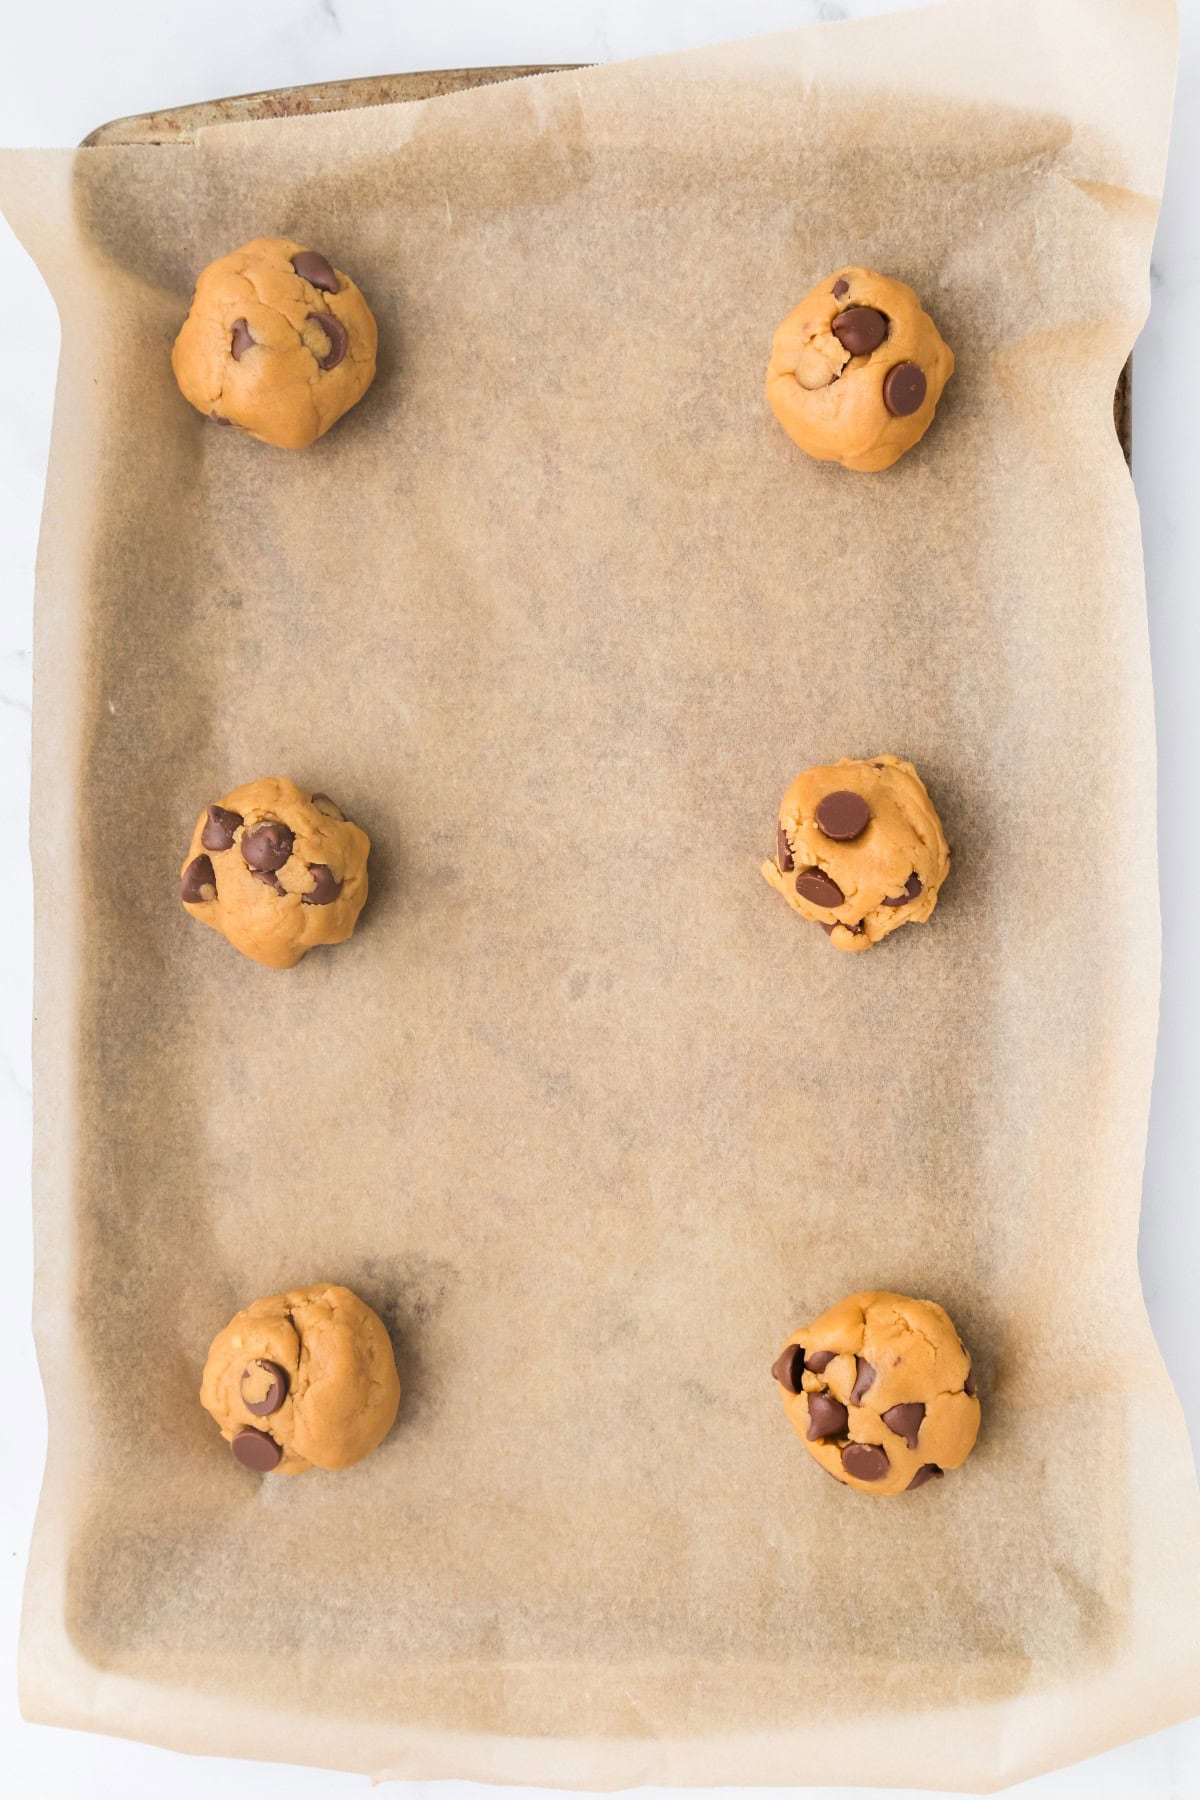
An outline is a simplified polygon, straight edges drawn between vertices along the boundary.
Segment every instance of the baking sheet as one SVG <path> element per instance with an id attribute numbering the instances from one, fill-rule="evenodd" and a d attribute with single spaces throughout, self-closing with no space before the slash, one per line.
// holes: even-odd
<path id="1" fill-rule="evenodd" d="M 83 141 L 85 147 L 131 144 L 193 142 L 200 131 L 219 124 L 308 115 L 426 99 L 498 82 L 579 67 L 573 64 L 509 65 L 487 67 L 414 71 L 389 75 L 361 76 L 336 81 L 311 83 L 200 102 L 111 120 L 91 131 Z"/>
<path id="2" fill-rule="evenodd" d="M 857 1781 L 990 1788 L 1194 1710 L 1197 1501 L 1185 1436 L 1139 1300 L 1134 1246 L 1158 981 L 1152 721 L 1137 515 L 1109 413 L 1114 383 L 1142 317 L 1170 99 L 1174 16 L 1159 0 L 957 0 L 945 8 L 355 114 L 212 129 L 193 145 L 8 156 L 0 193 L 63 311 L 63 358 L 39 577 L 35 837 L 38 890 L 38 1329 L 52 1437 L 25 1615 L 22 1701 L 32 1715 L 196 1748 L 400 1773 L 575 1783 Z M 200 264 L 261 230 L 296 234 L 355 274 L 381 320 L 381 373 L 368 399 L 314 450 L 294 457 L 204 427 L 174 391 L 166 354 Z M 784 1424 L 768 1365 L 794 1323 L 864 1284 L 926 1292 L 948 1305 L 979 1365 L 985 1431 L 965 1470 L 903 1503 L 873 1505 L 818 1479 Z M 405 1394 L 394 1436 L 352 1473 L 260 1485 L 231 1467 L 194 1396 L 207 1339 L 246 1298 L 316 1277 L 353 1284 L 393 1328 Z M 914 283 L 959 359 L 929 438 L 884 478 L 811 465 L 776 429 L 761 395 L 771 330 L 822 270 L 862 260 Z M 249 966 L 175 907 L 174 878 L 195 811 L 235 781 L 278 769 L 326 789 L 372 832 L 372 901 L 354 942 L 283 976 Z M 933 922 L 853 960 L 806 931 L 757 876 L 781 791 L 803 764 L 884 748 L 913 757 L 940 805 L 956 867 Z"/>

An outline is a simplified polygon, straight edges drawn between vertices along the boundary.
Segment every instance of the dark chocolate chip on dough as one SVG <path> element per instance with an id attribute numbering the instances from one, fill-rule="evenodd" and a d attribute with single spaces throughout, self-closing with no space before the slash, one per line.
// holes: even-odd
<path id="1" fill-rule="evenodd" d="M 239 1463 L 255 1472 L 266 1473 L 276 1469 L 282 1458 L 282 1449 L 268 1434 L 251 1427 L 241 1427 L 231 1441 L 232 1454 Z"/>
<path id="2" fill-rule="evenodd" d="M 322 815 L 340 822 L 345 816 L 336 803 L 327 794 L 319 792 L 311 795 L 311 803 Z"/>
<path id="3" fill-rule="evenodd" d="M 255 341 L 251 334 L 245 319 L 239 318 L 233 322 L 231 330 L 231 353 L 234 359 L 239 361 L 249 349 L 254 346 Z"/>
<path id="4" fill-rule="evenodd" d="M 194 904 L 213 902 L 218 896 L 213 868 L 209 855 L 200 855 L 192 859 L 183 872 L 180 885 L 181 898 L 185 903 Z"/>
<path id="5" fill-rule="evenodd" d="M 903 894 L 898 896 L 885 898 L 882 903 L 886 907 L 895 908 L 905 905 L 918 897 L 922 891 L 922 883 L 915 871 L 908 877 Z"/>
<path id="6" fill-rule="evenodd" d="M 873 308 L 864 306 L 852 306 L 836 316 L 831 323 L 831 330 L 845 349 L 852 355 L 868 354 L 885 340 L 888 330 L 888 321 L 885 315 Z"/>
<path id="7" fill-rule="evenodd" d="M 342 889 L 342 881 L 334 877 L 332 871 L 325 864 L 309 864 L 309 872 L 314 878 L 314 885 L 312 889 L 301 896 L 303 905 L 328 905 L 338 898 Z"/>
<path id="8" fill-rule="evenodd" d="M 324 357 L 318 358 L 318 366 L 325 371 L 331 371 L 341 363 L 345 356 L 348 345 L 348 333 L 343 323 L 333 315 L 326 313 L 314 313 L 307 316 L 321 327 L 328 339 L 330 347 Z"/>
<path id="9" fill-rule="evenodd" d="M 802 870 L 796 877 L 795 892 L 813 904 L 824 907 L 835 907 L 842 904 L 845 897 L 842 890 L 832 878 L 815 866 Z"/>
<path id="10" fill-rule="evenodd" d="M 794 867 L 794 860 L 785 829 L 780 823 L 777 827 L 777 865 L 781 872 L 790 872 Z"/>
<path id="11" fill-rule="evenodd" d="M 816 1374 L 822 1374 L 835 1356 L 836 1352 L 825 1350 L 808 1352 L 805 1357 L 804 1368 Z"/>
<path id="12" fill-rule="evenodd" d="M 288 1373 L 275 1362 L 258 1358 L 248 1366 L 242 1375 L 240 1389 L 242 1400 L 248 1411 L 256 1416 L 266 1416 L 278 1411 L 287 1396 L 289 1385 Z M 248 1386 L 252 1392 L 263 1390 L 256 1399 L 247 1396 Z"/>
<path id="13" fill-rule="evenodd" d="M 850 1403 L 859 1406 L 876 1377 L 876 1370 L 871 1364 L 861 1357 L 856 1356 L 856 1377 L 850 1396 Z"/>
<path id="14" fill-rule="evenodd" d="M 839 278 L 835 282 L 832 289 L 832 293 L 834 297 L 839 299 L 845 296 L 849 291 L 849 282 L 844 278 Z"/>
<path id="15" fill-rule="evenodd" d="M 904 1439 L 909 1450 L 916 1450 L 919 1432 L 925 1415 L 925 1405 L 919 1402 L 895 1404 L 881 1414 L 882 1422 L 893 1432 Z"/>
<path id="16" fill-rule="evenodd" d="M 269 888 L 278 895 L 283 896 L 288 892 L 279 880 L 277 875 L 273 870 L 251 869 L 251 874 L 253 879 Z"/>
<path id="17" fill-rule="evenodd" d="M 977 1391 L 973 1371 L 969 1371 L 964 1383 L 964 1392 L 970 1397 L 976 1397 Z"/>
<path id="18" fill-rule="evenodd" d="M 273 871 L 283 866 L 291 856 L 294 840 L 292 830 L 280 821 L 264 820 L 244 833 L 241 842 L 241 853 L 249 868 L 259 871 Z"/>
<path id="19" fill-rule="evenodd" d="M 808 1422 L 807 1441 L 839 1436 L 847 1430 L 848 1416 L 846 1407 L 826 1392 L 808 1396 Z"/>
<path id="20" fill-rule="evenodd" d="M 862 834 L 870 820 L 871 814 L 867 801 L 859 794 L 850 790 L 837 790 L 825 795 L 817 805 L 815 815 L 817 825 L 823 835 L 835 841 L 851 841 Z"/>
<path id="21" fill-rule="evenodd" d="M 887 1474 L 890 1464 L 885 1450 L 881 1446 L 851 1442 L 845 1445 L 842 1451 L 842 1464 L 847 1473 L 862 1481 L 871 1482 L 883 1479 Z"/>
<path id="22" fill-rule="evenodd" d="M 800 1391 L 800 1368 L 803 1357 L 802 1347 L 795 1345 L 788 1345 L 772 1365 L 771 1376 L 788 1392 L 794 1394 Z"/>
<path id="23" fill-rule="evenodd" d="M 233 846 L 235 832 L 243 823 L 242 815 L 214 804 L 208 806 L 205 824 L 202 830 L 201 842 L 206 850 L 223 851 Z"/>
<path id="24" fill-rule="evenodd" d="M 941 1478 L 945 1472 L 935 1463 L 927 1463 L 918 1469 L 909 1483 L 906 1491 L 912 1491 L 922 1486 L 932 1479 Z"/>
<path id="25" fill-rule="evenodd" d="M 897 365 L 888 372 L 883 385 L 883 397 L 886 408 L 893 416 L 905 417 L 915 413 L 924 402 L 927 390 L 927 382 L 924 372 L 914 363 L 908 362 Z"/>
<path id="26" fill-rule="evenodd" d="M 297 274 L 312 286 L 322 291 L 333 293 L 339 290 L 340 284 L 332 267 L 325 257 L 319 253 L 311 250 L 304 250 L 297 253 L 292 259 L 292 265 Z"/>

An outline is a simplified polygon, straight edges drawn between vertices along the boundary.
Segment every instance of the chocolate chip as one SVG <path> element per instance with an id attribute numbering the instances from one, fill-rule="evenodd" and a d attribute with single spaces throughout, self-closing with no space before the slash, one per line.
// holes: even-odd
<path id="1" fill-rule="evenodd" d="M 276 1412 L 282 1405 L 288 1393 L 289 1379 L 286 1371 L 278 1364 L 269 1360 L 258 1359 L 248 1366 L 243 1373 L 240 1386 L 241 1398 L 248 1411 L 257 1416 L 265 1416 Z M 261 1397 L 257 1399 L 248 1398 L 246 1390 L 248 1382 L 252 1390 L 262 1387 L 264 1379 L 267 1385 Z"/>
<path id="2" fill-rule="evenodd" d="M 845 1445 L 842 1450 L 842 1464 L 847 1473 L 862 1481 L 871 1482 L 883 1479 L 888 1472 L 890 1465 L 886 1452 L 881 1446 L 853 1442 Z"/>
<path id="3" fill-rule="evenodd" d="M 325 816 L 340 822 L 344 820 L 344 814 L 334 801 L 327 795 L 323 793 L 314 793 L 311 797 L 311 802 L 318 812 Z"/>
<path id="4" fill-rule="evenodd" d="M 806 1435 L 808 1441 L 816 1441 L 823 1438 L 839 1436 L 847 1430 L 848 1418 L 846 1407 L 826 1392 L 808 1396 L 808 1427 Z"/>
<path id="5" fill-rule="evenodd" d="M 330 371 L 338 366 L 345 356 L 348 345 L 348 334 L 345 326 L 340 320 L 328 313 L 312 313 L 307 316 L 319 325 L 329 339 L 330 348 L 324 357 L 316 359 L 321 370 Z"/>
<path id="6" fill-rule="evenodd" d="M 925 374 L 915 363 L 907 362 L 898 365 L 889 371 L 883 385 L 883 398 L 887 410 L 895 416 L 908 416 L 916 412 L 925 400 L 927 385 Z"/>
<path id="7" fill-rule="evenodd" d="M 837 1353 L 830 1351 L 814 1351 L 806 1354 L 804 1362 L 804 1368 L 815 1374 L 822 1374 Z"/>
<path id="8" fill-rule="evenodd" d="M 916 1450 L 919 1431 L 925 1414 L 924 1403 L 898 1403 L 881 1413 L 882 1422 L 893 1432 L 904 1439 L 910 1450 Z"/>
<path id="9" fill-rule="evenodd" d="M 898 896 L 885 898 L 882 902 L 884 906 L 893 908 L 902 906 L 917 898 L 922 891 L 922 884 L 919 877 L 914 871 L 907 880 L 903 894 Z"/>
<path id="10" fill-rule="evenodd" d="M 790 872 L 794 867 L 794 860 L 785 829 L 781 823 L 777 828 L 777 864 L 781 872 Z"/>
<path id="11" fill-rule="evenodd" d="M 209 805 L 201 839 L 203 846 L 211 851 L 223 851 L 232 847 L 235 831 L 243 825 L 242 815 L 214 804 Z"/>
<path id="12" fill-rule="evenodd" d="M 803 1351 L 800 1346 L 788 1345 L 772 1365 L 771 1376 L 788 1392 L 794 1394 L 800 1391 L 798 1360 L 803 1359 Z"/>
<path id="13" fill-rule="evenodd" d="M 253 869 L 250 871 L 253 879 L 272 889 L 277 895 L 284 896 L 287 892 L 277 875 L 274 871 Z"/>
<path id="14" fill-rule="evenodd" d="M 849 790 L 837 790 L 825 795 L 817 805 L 815 815 L 817 826 L 826 837 L 836 841 L 850 841 L 860 836 L 869 822 L 871 815 L 869 805 L 861 795 Z"/>
<path id="15" fill-rule="evenodd" d="M 292 259 L 292 266 L 297 274 L 315 288 L 331 293 L 339 291 L 340 284 L 332 267 L 325 257 L 313 250 L 304 250 L 297 253 Z"/>
<path id="16" fill-rule="evenodd" d="M 279 1445 L 267 1434 L 250 1427 L 241 1427 L 235 1434 L 231 1442 L 232 1454 L 237 1461 L 247 1468 L 260 1473 L 272 1472 L 282 1459 L 282 1451 Z"/>
<path id="17" fill-rule="evenodd" d="M 234 360 L 240 360 L 244 355 L 255 343 L 244 318 L 239 318 L 233 322 L 231 333 L 231 352 Z"/>
<path id="18" fill-rule="evenodd" d="M 856 1377 L 850 1396 L 850 1404 L 860 1405 L 865 1395 L 876 1378 L 876 1369 L 864 1359 L 856 1356 Z"/>
<path id="19" fill-rule="evenodd" d="M 827 936 L 831 936 L 835 930 L 840 928 L 847 931 L 851 935 L 861 935 L 864 928 L 861 923 L 849 925 L 839 922 L 830 923 L 823 921 L 816 921 Z"/>
<path id="20" fill-rule="evenodd" d="M 306 905 L 322 906 L 332 903 L 340 894 L 343 884 L 341 880 L 334 877 L 327 865 L 319 864 L 308 864 L 309 872 L 314 876 L 314 886 L 312 890 L 301 895 L 302 903 Z"/>
<path id="21" fill-rule="evenodd" d="M 852 355 L 867 355 L 883 342 L 888 332 L 888 321 L 885 315 L 873 308 L 854 305 L 835 317 L 831 324 L 831 330 L 845 349 Z"/>
<path id="22" fill-rule="evenodd" d="M 797 894 L 816 905 L 824 907 L 834 907 L 842 904 L 845 897 L 842 890 L 833 879 L 816 867 L 803 869 L 796 877 L 795 888 Z"/>
<path id="23" fill-rule="evenodd" d="M 832 290 L 833 297 L 841 299 L 849 290 L 849 283 L 843 278 L 839 278 L 834 284 Z"/>
<path id="24" fill-rule="evenodd" d="M 918 1469 L 909 1483 L 906 1491 L 912 1491 L 922 1486 L 932 1479 L 942 1477 L 944 1472 L 939 1466 L 933 1463 L 927 1463 Z"/>
<path id="25" fill-rule="evenodd" d="M 199 855 L 190 861 L 183 872 L 180 885 L 181 900 L 189 904 L 207 903 L 217 900 L 217 891 L 212 863 L 208 855 Z"/>
<path id="26" fill-rule="evenodd" d="M 968 1372 L 964 1385 L 964 1392 L 970 1397 L 975 1397 L 977 1392 L 973 1371 Z"/>
<path id="27" fill-rule="evenodd" d="M 292 831 L 283 823 L 272 820 L 265 820 L 242 834 L 241 853 L 248 866 L 253 870 L 273 871 L 283 866 L 291 855 L 294 839 Z"/>

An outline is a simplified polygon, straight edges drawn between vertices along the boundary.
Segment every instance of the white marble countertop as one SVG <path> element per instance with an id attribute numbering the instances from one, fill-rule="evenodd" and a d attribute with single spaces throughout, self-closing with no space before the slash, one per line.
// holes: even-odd
<path id="1" fill-rule="evenodd" d="M 598 61 L 672 49 L 810 22 L 899 10 L 907 0 L 639 0 L 449 0 L 435 7 L 371 0 L 86 0 L 42 0 L 6 10 L 0 80 L 0 140 L 10 144 L 69 145 L 110 117 L 227 94 L 369 73 L 488 64 Z M 27 852 L 33 569 L 54 386 L 58 331 L 53 305 L 32 267 L 0 221 L 0 290 L 5 295 L 0 420 L 0 540 L 5 545 L 3 606 L 0 610 L 0 991 L 0 1150 L 3 1154 L 5 1303 L 0 1312 L 0 1366 L 5 1370 L 8 1455 L 0 1502 L 0 1761 L 16 1800 L 208 1796 L 216 1782 L 229 1800 L 363 1795 L 365 1780 L 315 1771 L 187 1759 L 141 1745 L 25 1725 L 15 1710 L 15 1643 L 24 1560 L 40 1476 L 46 1426 L 29 1325 L 31 1307 L 30 1146 L 31 893 Z M 1163 1007 L 1146 1172 L 1140 1251 L 1146 1297 L 1160 1344 L 1200 1445 L 1200 1335 L 1194 1327 L 1194 1273 L 1200 1266 L 1200 950 L 1192 930 L 1200 884 L 1200 796 L 1191 784 L 1192 726 L 1200 674 L 1200 510 L 1195 501 L 1195 420 L 1200 418 L 1200 212 L 1193 195 L 1200 164 L 1200 0 L 1182 0 L 1182 66 L 1167 191 L 1152 270 L 1153 310 L 1135 356 L 1135 480 L 1142 509 L 1159 735 L 1159 816 L 1164 955 Z M 1183 1800 L 1200 1794 L 1200 1720 L 1023 1786 L 1033 1800 Z"/>

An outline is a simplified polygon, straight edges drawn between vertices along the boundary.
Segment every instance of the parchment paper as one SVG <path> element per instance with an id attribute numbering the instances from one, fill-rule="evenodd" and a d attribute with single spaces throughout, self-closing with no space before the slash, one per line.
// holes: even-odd
<path id="1" fill-rule="evenodd" d="M 986 1789 L 1177 1719 L 1197 1705 L 1197 1502 L 1184 1429 L 1144 1319 L 1134 1255 L 1158 975 L 1151 701 L 1137 511 L 1110 420 L 1113 385 L 1141 321 L 1168 119 L 1175 21 L 1166 0 L 964 0 L 936 10 L 351 115 L 215 129 L 192 146 L 9 156 L 2 197 L 59 300 L 64 344 L 39 580 L 34 842 L 38 882 L 38 1330 L 52 1438 L 26 1607 L 22 1699 L 31 1716 L 206 1750 L 404 1774 L 559 1782 L 902 1782 Z M 199 266 L 255 233 L 294 234 L 355 274 L 381 321 L 381 373 L 367 400 L 313 451 L 285 454 L 205 425 L 176 393 L 167 355 Z M 873 1503 L 822 1479 L 786 1426 L 768 1365 L 793 1325 L 864 1284 L 942 1300 L 977 1357 L 985 1429 L 967 1467 L 907 1500 Z M 195 1397 L 208 1338 L 250 1297 L 319 1277 L 353 1284 L 393 1329 L 405 1392 L 394 1436 L 352 1473 L 259 1482 L 234 1467 Z M 914 283 L 959 360 L 926 442 L 884 477 L 808 462 L 769 417 L 761 383 L 774 325 L 823 271 L 861 260 Z M 278 770 L 333 793 L 373 836 L 371 903 L 354 942 L 282 975 L 255 968 L 183 915 L 176 873 L 197 808 L 241 780 Z M 865 957 L 840 957 L 759 879 L 782 789 L 804 764 L 887 749 L 916 759 L 956 852 L 937 915 Z"/>

